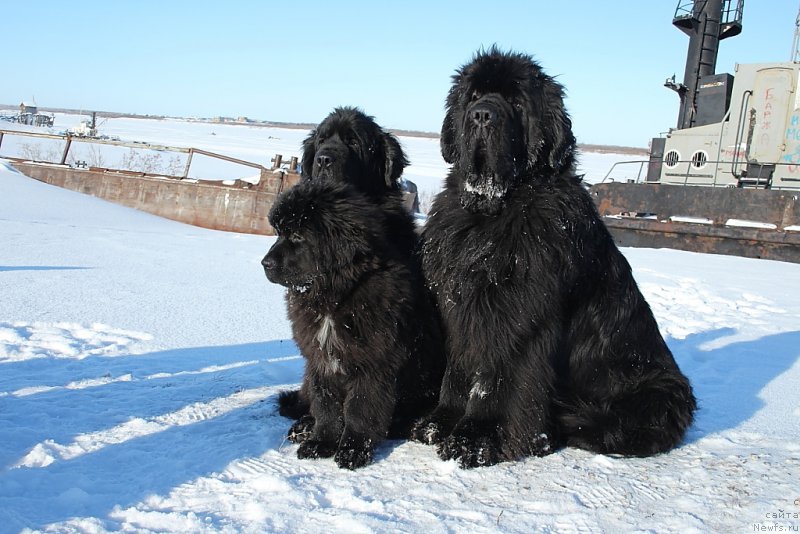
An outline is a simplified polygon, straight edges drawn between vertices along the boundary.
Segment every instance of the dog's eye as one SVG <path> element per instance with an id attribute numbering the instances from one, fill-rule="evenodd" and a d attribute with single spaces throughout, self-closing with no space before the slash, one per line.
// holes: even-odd
<path id="1" fill-rule="evenodd" d="M 303 243 L 305 240 L 304 236 L 300 234 L 293 234 L 288 237 L 289 241 L 296 244 Z"/>
<path id="2" fill-rule="evenodd" d="M 472 92 L 471 97 L 470 96 L 471 101 L 475 101 L 481 98 L 481 93 L 478 91 L 476 90 Z"/>
<path id="3" fill-rule="evenodd" d="M 352 147 L 354 147 L 354 148 L 359 146 L 359 142 L 358 138 L 354 137 L 351 137 L 347 139 L 347 144 Z"/>

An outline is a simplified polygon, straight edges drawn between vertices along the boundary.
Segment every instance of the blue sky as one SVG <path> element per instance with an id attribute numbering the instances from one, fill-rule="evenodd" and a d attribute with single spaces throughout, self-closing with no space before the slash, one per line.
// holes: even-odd
<path id="1" fill-rule="evenodd" d="M 16 104 L 33 99 L 41 106 L 182 116 L 244 116 L 273 121 L 318 122 L 336 105 L 359 105 L 385 127 L 439 132 L 451 74 L 479 48 L 493 45 L 530 53 L 566 87 L 568 107 L 579 142 L 641 146 L 677 122 L 678 96 L 661 85 L 673 72 L 682 79 L 688 38 L 670 24 L 678 0 L 556 1 L 349 1 L 113 1 L 13 0 L 0 3 L 0 48 L 3 58 L 0 74 L 0 104 Z M 723 41 L 716 72 L 732 72 L 735 63 L 789 60 L 798 5 L 796 0 L 747 1 L 745 7 L 742 35 Z"/>

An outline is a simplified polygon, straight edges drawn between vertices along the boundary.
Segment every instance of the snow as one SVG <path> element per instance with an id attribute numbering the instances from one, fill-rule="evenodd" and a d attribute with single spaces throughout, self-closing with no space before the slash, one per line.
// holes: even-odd
<path id="1" fill-rule="evenodd" d="M 706 218 L 700 217 L 678 216 L 670 216 L 669 219 L 670 222 L 680 222 L 685 223 L 713 225 L 713 220 Z"/>
<path id="2" fill-rule="evenodd" d="M 479 532 L 753 532 L 766 527 L 800 530 L 800 300 L 800 265 L 669 250 L 623 249 L 680 365 L 692 381 L 701 408 L 684 444 L 668 454 L 642 459 L 607 457 L 567 448 L 552 455 L 468 471 L 438 459 L 430 447 L 402 441 L 386 441 L 377 450 L 375 463 L 354 472 L 338 469 L 331 460 L 297 460 L 296 446 L 284 440 L 290 422 L 275 413 L 276 394 L 300 384 L 303 362 L 291 338 L 282 289 L 267 282 L 259 262 L 274 238 L 218 232 L 187 226 L 31 180 L 0 165 L 0 532 Z M 445 171 L 436 140 L 402 137 L 418 182 L 442 183 Z M 194 144 L 196 123 L 120 119 L 139 140 L 160 129 L 159 142 Z M 251 150 L 258 143 L 265 159 L 276 151 L 256 128 L 229 126 L 233 141 L 221 125 L 214 125 L 219 152 L 241 157 L 225 147 Z M 306 132 L 275 129 L 271 135 L 299 142 Z M 592 154 L 583 154 L 582 165 L 601 167 Z"/>
<path id="3" fill-rule="evenodd" d="M 725 223 L 726 226 L 733 227 L 751 228 L 762 229 L 775 230 L 777 229 L 777 225 L 770 223 L 737 219 L 728 219 Z"/>

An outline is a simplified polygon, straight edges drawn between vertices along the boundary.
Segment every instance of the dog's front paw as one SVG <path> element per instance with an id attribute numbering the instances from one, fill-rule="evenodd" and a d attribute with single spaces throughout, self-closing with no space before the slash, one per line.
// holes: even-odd
<path id="1" fill-rule="evenodd" d="M 451 434 L 437 446 L 437 454 L 444 460 L 457 460 L 461 468 L 472 468 L 493 465 L 502 461 L 500 452 L 498 431 L 495 425 L 488 423 L 480 423 L 465 417 L 460 421 Z"/>
<path id="2" fill-rule="evenodd" d="M 554 453 L 557 447 L 556 439 L 546 433 L 540 433 L 532 440 L 531 453 L 532 455 L 542 457 Z"/>
<path id="3" fill-rule="evenodd" d="M 300 459 L 305 459 L 328 458 L 335 454 L 337 448 L 335 443 L 308 439 L 299 446 L 297 453 L 297 457 Z"/>
<path id="4" fill-rule="evenodd" d="M 335 454 L 334 459 L 339 467 L 352 470 L 362 467 L 372 462 L 373 458 L 373 442 L 371 439 L 359 436 L 351 436 L 342 439 Z"/>
<path id="5" fill-rule="evenodd" d="M 287 439 L 294 443 L 302 443 L 310 439 L 315 423 L 315 418 L 308 414 L 303 416 L 291 426 L 287 434 Z"/>
<path id="6" fill-rule="evenodd" d="M 472 468 L 493 465 L 501 461 L 500 453 L 498 448 L 493 439 L 489 437 L 468 437 L 452 435 L 447 437 L 444 441 L 437 446 L 437 452 L 440 458 L 444 460 L 457 460 L 461 468 Z"/>
<path id="7" fill-rule="evenodd" d="M 410 438 L 415 441 L 431 445 L 441 442 L 445 437 L 440 424 L 435 421 L 424 419 L 414 424 L 411 430 Z"/>
<path id="8" fill-rule="evenodd" d="M 441 443 L 448 435 L 458 421 L 458 417 L 453 413 L 445 411 L 437 411 L 427 417 L 421 419 L 412 426 L 410 436 L 412 440 L 431 445 L 435 445 Z"/>

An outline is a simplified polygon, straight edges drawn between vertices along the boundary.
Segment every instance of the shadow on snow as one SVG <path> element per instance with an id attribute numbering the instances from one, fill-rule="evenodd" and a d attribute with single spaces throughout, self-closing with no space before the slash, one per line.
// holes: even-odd
<path id="1" fill-rule="evenodd" d="M 800 357 L 800 332 L 785 332 L 747 341 L 736 341 L 717 348 L 703 348 L 707 345 L 736 333 L 735 329 L 725 328 L 691 335 L 682 340 L 669 339 L 668 343 L 681 368 L 691 381 L 698 404 L 695 422 L 689 433 L 688 441 L 692 442 L 703 437 L 737 427 L 766 405 L 759 395 L 766 385 L 789 369 Z"/>
<path id="2" fill-rule="evenodd" d="M 3 364 L 3 390 L 7 392 L 22 382 L 28 386 L 32 376 L 39 385 L 59 388 L 18 396 L 11 394 L 0 397 L 0 503 L 0 517 L 9 515 L 14 529 L 33 528 L 79 516 L 106 518 L 115 506 L 132 506 L 150 494 L 165 495 L 181 484 L 221 470 L 236 459 L 258 456 L 283 444 L 290 421 L 277 415 L 276 394 L 281 389 L 295 387 L 302 377 L 303 362 L 296 346 L 290 339 L 263 343 L 170 350 L 146 354 L 110 357 L 94 356 L 79 360 L 31 360 Z M 154 433 L 137 435 L 66 460 L 56 455 L 55 462 L 45 467 L 11 467 L 27 456 L 35 445 L 53 442 L 63 446 L 79 443 L 91 432 L 102 432 L 137 419 L 148 422 L 198 403 L 208 403 L 243 391 L 273 386 L 277 390 L 262 401 L 205 418 L 178 426 L 167 426 Z M 76 389 L 65 389 L 65 382 L 76 384 L 101 377 L 125 379 Z"/>
<path id="3" fill-rule="evenodd" d="M 262 401 L 215 417 L 137 437 L 40 468 L 8 468 L 27 454 L 35 444 L 50 440 L 65 446 L 86 433 L 105 430 L 135 418 L 148 418 L 171 413 L 196 403 L 209 402 L 250 388 L 293 386 L 302 379 L 302 358 L 283 359 L 300 354 L 292 340 L 231 346 L 194 348 L 112 358 L 99 356 L 78 360 L 33 360 L 3 365 L 5 377 L 37 377 L 40 385 L 50 385 L 51 379 L 72 380 L 130 374 L 130 380 L 78 389 L 57 389 L 20 397 L 9 395 L 0 398 L 0 500 L 11 514 L 12 528 L 37 527 L 79 516 L 97 517 L 107 521 L 115 508 L 132 506 L 151 495 L 165 496 L 182 484 L 225 469 L 231 462 L 281 448 L 290 422 L 276 414 L 275 393 Z M 736 427 L 753 416 L 765 403 L 758 396 L 763 388 L 793 365 L 799 356 L 800 332 L 782 333 L 710 349 L 706 345 L 736 332 L 731 329 L 722 329 L 668 342 L 680 366 L 691 379 L 700 407 L 688 441 Z M 376 454 L 376 461 L 384 460 L 400 442 L 387 442 Z"/>

